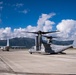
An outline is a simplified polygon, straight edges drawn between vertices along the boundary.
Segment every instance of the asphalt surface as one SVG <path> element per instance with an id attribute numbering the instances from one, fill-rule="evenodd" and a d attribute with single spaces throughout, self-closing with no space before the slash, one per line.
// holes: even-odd
<path id="1" fill-rule="evenodd" d="M 65 51 L 66 53 L 67 54 L 63 54 L 49 55 L 44 55 L 35 53 L 33 54 L 28 54 L 30 53 L 26 50 L 20 50 L 16 49 L 18 50 L 12 50 L 12 48 L 9 52 L 5 51 L 1 51 L 0 49 L 0 75 L 76 75 L 76 49 L 69 49 Z"/>

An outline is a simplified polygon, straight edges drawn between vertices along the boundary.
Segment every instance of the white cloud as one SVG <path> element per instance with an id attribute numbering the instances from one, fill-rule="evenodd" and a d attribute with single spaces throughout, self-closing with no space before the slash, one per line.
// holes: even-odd
<path id="1" fill-rule="evenodd" d="M 13 9 L 17 11 L 20 13 L 26 14 L 30 11 L 25 9 L 23 10 L 18 9 L 24 6 L 24 4 L 22 3 L 15 3 L 17 4 L 13 4 L 12 7 L 16 7 Z"/>
<path id="2" fill-rule="evenodd" d="M 14 4 L 11 6 L 15 8 L 13 9 L 19 12 L 19 13 L 23 13 L 26 14 L 27 12 L 27 10 L 20 11 L 20 8 L 24 6 L 24 4 L 22 3 L 18 3 Z"/>
<path id="3" fill-rule="evenodd" d="M 51 17 L 55 15 L 55 13 L 51 13 L 49 14 L 42 14 L 39 18 L 38 22 L 36 23 L 39 25 L 43 25 L 45 21 L 51 18 L 53 18 Z"/>
<path id="4" fill-rule="evenodd" d="M 29 37 L 33 37 L 34 35 L 33 34 L 29 34 L 25 33 L 27 31 L 32 32 L 40 30 L 45 31 L 52 31 L 52 27 L 54 23 L 55 24 L 54 22 L 49 20 L 51 17 L 52 19 L 52 16 L 56 15 L 54 14 L 42 14 L 39 18 L 37 22 L 37 26 L 28 25 L 26 28 L 16 28 L 12 31 L 10 27 L 6 27 L 4 30 L 4 28 L 0 29 L 0 36 L 2 36 L 3 33 L 4 36 L 3 32 L 4 33 L 8 35 L 10 38 L 19 37 L 27 37 L 25 36 Z M 56 26 L 57 28 L 57 30 L 61 31 L 58 33 L 56 33 L 58 36 L 66 38 L 70 38 L 74 39 L 74 38 L 76 35 L 76 20 L 68 19 L 67 20 L 63 20 Z M 9 36 L 9 35 L 10 35 L 11 36 Z M 2 37 L 2 38 L 3 38 L 4 37 Z M 1 38 L 1 37 L 0 37 L 0 38 Z"/>
<path id="5" fill-rule="evenodd" d="M 7 28 L 0 28 L 0 39 L 5 39 L 13 37 L 10 35 L 12 35 L 11 28 L 9 27 L 5 27 Z"/>
<path id="6" fill-rule="evenodd" d="M 14 6 L 18 7 L 18 8 L 23 6 L 25 4 L 21 3 L 18 3 Z"/>
<path id="7" fill-rule="evenodd" d="M 67 20 L 63 20 L 57 25 L 57 29 L 61 32 L 57 34 L 57 35 L 65 38 L 69 40 L 69 39 L 74 40 L 73 46 L 76 47 L 76 20 L 68 19 Z"/>
<path id="8" fill-rule="evenodd" d="M 26 9 L 22 11 L 19 11 L 19 13 L 27 14 L 28 12 Z"/>
<path id="9" fill-rule="evenodd" d="M 49 30 L 50 32 L 52 29 L 52 25 L 56 23 L 53 22 L 48 20 L 46 20 L 43 27 L 43 31 L 47 31 L 46 32 Z"/>
<path id="10" fill-rule="evenodd" d="M 21 3 L 17 3 L 12 5 L 14 7 L 15 7 L 19 8 L 23 6 L 25 4 Z"/>
<path id="11" fill-rule="evenodd" d="M 19 29 L 14 29 L 13 33 L 12 34 L 13 39 L 15 37 L 25 37 L 25 33 L 22 31 L 26 31 L 26 29 L 24 28 L 17 28 Z"/>
<path id="12" fill-rule="evenodd" d="M 53 26 L 55 23 L 55 22 L 48 20 L 51 18 L 56 14 L 54 13 L 50 13 L 52 14 L 42 14 L 39 18 L 37 22 L 37 25 L 35 26 L 29 25 L 25 28 L 16 28 L 12 31 L 10 27 L 2 28 L 0 28 L 0 39 L 6 39 L 7 37 L 11 38 L 18 37 L 31 37 L 36 36 L 34 34 L 30 34 L 24 33 L 28 31 L 30 32 L 39 31 L 37 30 L 47 31 L 51 31 Z M 70 39 L 74 39 L 75 40 L 73 46 L 76 47 L 76 20 L 69 19 L 63 20 L 56 26 L 57 28 L 57 30 L 61 31 L 58 33 L 56 33 L 56 35 L 62 37 Z"/>
<path id="13" fill-rule="evenodd" d="M 34 34 L 30 34 L 24 33 L 27 31 L 32 32 L 37 31 L 41 29 L 43 30 L 41 31 L 45 31 L 52 30 L 52 25 L 55 23 L 51 21 L 48 19 L 53 18 L 51 17 L 55 15 L 55 13 L 50 13 L 52 14 L 42 14 L 39 18 L 38 23 L 37 21 L 37 26 L 28 25 L 26 28 L 16 28 L 12 31 L 10 27 L 2 28 L 0 30 L 0 37 L 1 35 L 0 39 L 4 39 L 10 37 L 8 38 L 21 37 L 27 37 L 25 36 L 30 37 L 36 36 Z"/>
<path id="14" fill-rule="evenodd" d="M 46 28 L 48 24 L 49 26 L 49 30 L 51 30 L 52 28 L 52 24 L 53 24 L 55 23 L 51 21 L 48 19 L 53 18 L 51 17 L 55 15 L 55 13 L 51 13 L 49 14 L 42 14 L 39 18 L 38 22 L 37 23 L 38 27 L 37 25 L 38 30 L 46 31 L 49 31 L 47 29 L 45 30 L 45 26 Z"/>
<path id="15" fill-rule="evenodd" d="M 14 35 L 16 35 L 16 36 L 19 35 L 19 37 L 23 36 L 28 36 L 29 38 L 29 36 L 33 37 L 34 35 L 33 34 L 29 34 L 25 33 L 23 33 L 27 31 L 32 32 L 37 31 L 41 29 L 43 31 L 53 30 L 52 29 L 52 25 L 55 24 L 54 22 L 49 20 L 51 18 L 53 18 L 51 17 L 55 15 L 55 13 L 50 13 L 52 14 L 42 14 L 40 18 L 39 16 L 39 19 L 37 23 L 37 26 L 35 26 L 29 25 L 25 28 L 14 29 Z M 49 28 L 48 29 L 48 27 L 49 27 Z M 16 33 L 17 33 L 18 34 L 16 34 Z M 20 33 L 21 33 L 21 34 L 20 35 Z M 27 35 L 25 35 L 25 34 L 26 34 Z"/>

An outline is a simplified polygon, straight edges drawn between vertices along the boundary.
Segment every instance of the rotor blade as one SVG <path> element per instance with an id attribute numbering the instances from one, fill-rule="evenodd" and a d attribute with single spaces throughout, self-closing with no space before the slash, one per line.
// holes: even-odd
<path id="1" fill-rule="evenodd" d="M 58 31 L 52 31 L 50 32 L 42 32 L 42 34 L 46 34 L 51 33 L 60 32 Z"/>
<path id="2" fill-rule="evenodd" d="M 59 37 L 47 36 L 42 36 L 48 38 L 50 39 L 51 38 L 57 38 Z"/>
<path id="3" fill-rule="evenodd" d="M 38 32 L 24 32 L 27 33 L 31 33 L 38 34 Z"/>
<path id="4" fill-rule="evenodd" d="M 36 32 L 25 32 L 28 33 L 40 34 L 44 34 L 51 33 L 58 32 L 60 31 L 56 31 L 46 32 L 38 31 Z"/>

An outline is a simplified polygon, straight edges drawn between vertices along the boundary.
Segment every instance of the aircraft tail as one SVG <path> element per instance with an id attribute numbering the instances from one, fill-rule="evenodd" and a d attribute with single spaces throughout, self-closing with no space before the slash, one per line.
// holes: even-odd
<path id="1" fill-rule="evenodd" d="M 55 50 L 55 53 L 59 53 L 68 49 L 72 47 L 73 46 L 69 46 L 62 49 L 59 49 Z"/>

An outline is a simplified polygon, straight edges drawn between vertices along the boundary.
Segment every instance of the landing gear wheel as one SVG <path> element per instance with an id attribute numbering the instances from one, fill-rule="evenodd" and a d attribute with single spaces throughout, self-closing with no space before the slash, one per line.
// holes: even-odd
<path id="1" fill-rule="evenodd" d="M 30 52 L 28 53 L 32 54 L 32 52 Z"/>
<path id="2" fill-rule="evenodd" d="M 9 51 L 9 46 L 8 46 L 4 49 L 7 51 Z"/>
<path id="3" fill-rule="evenodd" d="M 67 54 L 64 52 L 60 52 L 60 54 Z"/>

